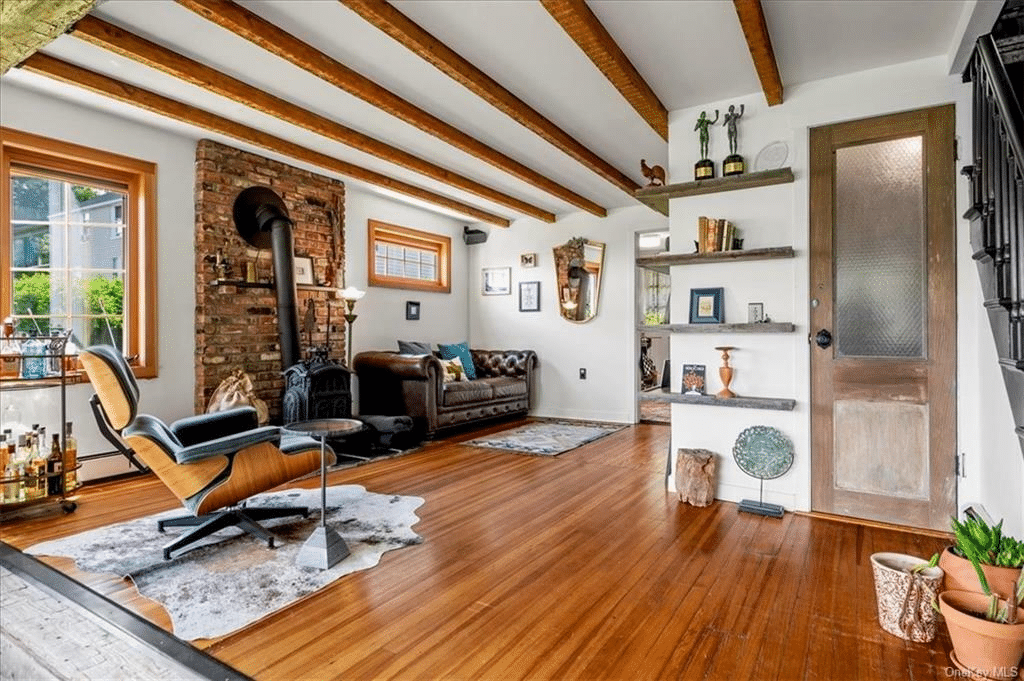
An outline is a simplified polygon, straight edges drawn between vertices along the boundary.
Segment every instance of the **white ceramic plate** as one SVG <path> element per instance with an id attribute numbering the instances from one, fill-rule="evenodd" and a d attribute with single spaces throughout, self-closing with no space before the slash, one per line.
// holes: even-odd
<path id="1" fill-rule="evenodd" d="M 775 169 L 783 167 L 788 156 L 788 146 L 786 142 L 778 141 L 769 144 L 762 149 L 757 155 L 755 161 L 755 171 L 761 171 Z"/>

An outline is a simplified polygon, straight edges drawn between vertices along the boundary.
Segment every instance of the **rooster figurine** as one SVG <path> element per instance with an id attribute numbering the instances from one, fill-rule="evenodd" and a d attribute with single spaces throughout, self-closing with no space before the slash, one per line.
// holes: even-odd
<path id="1" fill-rule="evenodd" d="M 650 166 L 647 165 L 645 159 L 641 159 L 641 170 L 644 177 L 648 179 L 648 187 L 665 185 L 666 179 L 665 171 L 663 167 L 658 165 Z"/>

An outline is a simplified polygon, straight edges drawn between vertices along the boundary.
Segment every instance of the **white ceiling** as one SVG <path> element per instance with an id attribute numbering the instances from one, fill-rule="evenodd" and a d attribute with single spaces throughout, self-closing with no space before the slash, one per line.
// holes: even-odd
<path id="1" fill-rule="evenodd" d="M 418 0 L 394 3 L 398 9 L 639 184 L 644 184 L 638 160 L 666 165 L 668 145 L 641 119 L 537 1 Z M 242 5 L 415 104 L 557 182 L 610 209 L 636 204 L 634 199 L 463 88 L 335 0 L 241 0 Z M 339 90 L 205 20 L 171 0 L 105 0 L 92 14 L 304 107 L 561 216 L 578 209 Z M 911 60 L 954 53 L 959 45 L 957 28 L 976 3 L 972 0 L 763 0 L 764 9 L 784 86 Z M 589 6 L 670 111 L 761 90 L 732 2 L 723 0 L 590 0 Z M 65 35 L 44 48 L 45 53 L 234 119 L 311 148 L 515 220 L 519 213 L 349 148 Z M 75 95 L 79 101 L 200 137 L 202 132 L 142 111 L 126 114 L 128 107 L 93 95 Z M 17 82 L 67 98 L 70 88 L 14 68 L 0 82 Z"/>

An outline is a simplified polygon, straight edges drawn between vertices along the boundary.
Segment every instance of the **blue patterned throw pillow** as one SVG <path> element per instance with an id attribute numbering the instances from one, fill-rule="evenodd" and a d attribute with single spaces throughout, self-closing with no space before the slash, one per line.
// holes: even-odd
<path id="1" fill-rule="evenodd" d="M 471 354 L 467 342 L 455 344 L 439 344 L 438 349 L 440 354 L 443 359 L 450 359 L 459 358 L 465 371 L 466 379 L 471 380 L 476 380 L 476 373 Z"/>

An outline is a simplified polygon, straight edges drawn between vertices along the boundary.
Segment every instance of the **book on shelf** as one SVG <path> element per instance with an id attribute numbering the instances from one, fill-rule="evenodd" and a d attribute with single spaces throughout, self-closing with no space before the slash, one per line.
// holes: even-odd
<path id="1" fill-rule="evenodd" d="M 725 219 L 700 216 L 698 221 L 697 253 L 708 253 L 734 250 L 734 245 L 738 235 L 738 231 L 733 223 Z"/>

